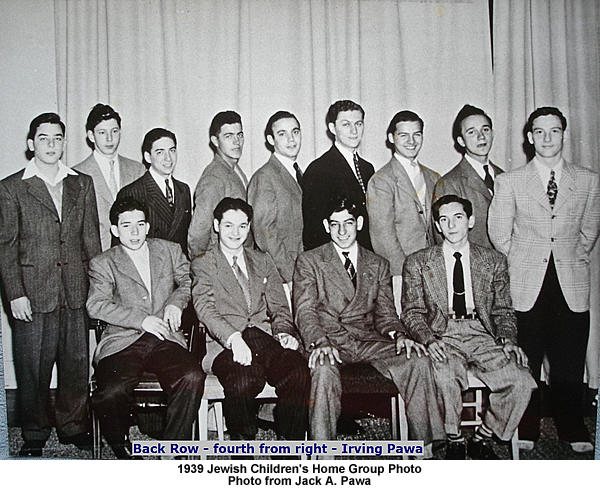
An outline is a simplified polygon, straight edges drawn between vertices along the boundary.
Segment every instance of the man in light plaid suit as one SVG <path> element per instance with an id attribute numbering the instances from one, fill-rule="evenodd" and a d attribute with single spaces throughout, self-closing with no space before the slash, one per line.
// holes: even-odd
<path id="1" fill-rule="evenodd" d="M 517 312 L 518 342 L 527 354 L 534 375 L 539 385 L 541 365 L 545 354 L 550 365 L 551 400 L 554 410 L 554 418 L 560 440 L 569 442 L 574 452 L 592 451 L 589 434 L 583 422 L 583 375 L 589 331 L 590 253 L 600 232 L 600 187 L 598 175 L 590 170 L 565 161 L 562 156 L 563 140 L 568 121 L 556 107 L 542 107 L 530 114 L 526 127 L 527 140 L 535 148 L 535 156 L 527 165 L 497 177 L 494 196 L 489 210 L 488 227 L 490 238 L 496 249 L 507 254 L 513 304 Z M 539 437 L 540 403 L 539 390 L 534 395 L 520 425 L 520 439 L 530 440 L 530 448 Z"/>

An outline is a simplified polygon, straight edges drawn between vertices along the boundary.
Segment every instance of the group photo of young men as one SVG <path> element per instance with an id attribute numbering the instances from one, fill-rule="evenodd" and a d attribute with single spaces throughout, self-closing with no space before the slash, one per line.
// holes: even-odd
<path id="1" fill-rule="evenodd" d="M 592 439 L 584 421 L 584 365 L 590 327 L 590 255 L 600 232 L 600 185 L 597 173 L 566 161 L 562 155 L 567 119 L 557 107 L 541 107 L 529 114 L 524 133 L 535 155 L 525 166 L 506 172 L 488 159 L 494 139 L 493 121 L 483 109 L 467 104 L 458 112 L 451 131 L 462 160 L 442 177 L 418 158 L 425 139 L 425 121 L 412 110 L 395 113 L 385 134 L 392 158 L 378 170 L 359 155 L 366 112 L 355 100 L 337 100 L 328 109 L 325 121 L 333 145 L 304 169 L 297 163 L 302 144 L 301 123 L 293 113 L 279 110 L 268 119 L 263 136 L 272 156 L 249 179 L 238 163 L 244 149 L 244 127 L 240 115 L 228 109 L 213 116 L 208 137 L 215 156 L 200 176 L 193 195 L 187 184 L 173 177 L 177 165 L 178 139 L 168 128 L 149 129 L 141 143 L 142 164 L 119 154 L 122 118 L 112 106 L 99 103 L 90 110 L 85 128 L 92 154 L 71 169 L 62 162 L 66 127 L 57 113 L 43 113 L 32 120 L 27 135 L 28 165 L 0 182 L 0 275 L 11 321 L 21 435 L 18 457 L 42 457 L 54 426 L 60 443 L 92 450 L 91 409 L 99 419 L 103 437 L 117 459 L 132 459 L 130 406 L 135 388 L 145 373 L 155 374 L 168 399 L 158 437 L 167 440 L 192 440 L 207 373 L 216 376 L 224 391 L 223 410 L 229 440 L 255 440 L 259 430 L 259 405 L 255 399 L 268 382 L 277 392 L 272 424 L 277 440 L 336 440 L 343 420 L 342 369 L 351 364 L 368 364 L 394 383 L 405 404 L 409 439 L 424 441 L 426 458 L 493 460 L 518 429 L 521 449 L 532 451 L 540 440 L 542 411 L 552 416 L 559 440 L 577 455 L 593 451 Z M 462 431 L 463 392 L 469 388 L 469 374 L 484 382 L 490 396 L 481 423 L 472 433 Z M 189 350 L 184 333 L 201 325 L 207 331 L 206 356 L 197 359 Z M 105 324 L 98 344 L 90 351 L 88 333 L 90 319 Z M 58 368 L 55 400 L 50 411 L 50 382 L 54 363 Z M 90 356 L 96 386 L 89 396 Z"/>

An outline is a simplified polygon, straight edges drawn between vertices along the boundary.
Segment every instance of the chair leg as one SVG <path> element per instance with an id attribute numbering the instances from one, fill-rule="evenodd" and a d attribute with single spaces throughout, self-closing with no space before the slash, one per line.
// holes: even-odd
<path id="1" fill-rule="evenodd" d="M 399 393 L 397 396 L 398 411 L 399 427 L 399 439 L 402 441 L 408 441 L 408 425 L 406 413 L 406 407 L 404 401 Z M 409 459 L 409 455 L 403 454 L 401 459 L 407 460 Z"/>
<path id="2" fill-rule="evenodd" d="M 399 440 L 398 419 L 397 397 L 394 394 L 391 398 L 391 436 L 393 440 Z"/>
<path id="3" fill-rule="evenodd" d="M 514 460 L 518 460 L 520 459 L 519 448 L 519 443 L 518 428 L 517 428 L 514 433 L 511 439 L 511 445 L 512 459 Z"/>
<path id="4" fill-rule="evenodd" d="M 102 438 L 99 419 L 94 411 L 92 409 L 92 421 L 93 443 L 93 459 L 102 459 Z"/>
<path id="5" fill-rule="evenodd" d="M 217 426 L 217 432 L 219 441 L 224 441 L 224 421 L 222 405 L 221 401 L 216 401 L 213 406 L 214 410 L 216 426 Z"/>

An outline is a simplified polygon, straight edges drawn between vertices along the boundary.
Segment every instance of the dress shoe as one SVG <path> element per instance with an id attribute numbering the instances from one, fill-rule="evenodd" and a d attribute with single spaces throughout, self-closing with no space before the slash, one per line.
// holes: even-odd
<path id="1" fill-rule="evenodd" d="M 45 445 L 46 441 L 36 440 L 31 441 L 25 441 L 23 445 L 19 451 L 19 457 L 42 457 L 43 453 L 43 448 Z"/>
<path id="2" fill-rule="evenodd" d="M 72 436 L 64 437 L 60 437 L 59 440 L 62 444 L 69 445 L 67 444 L 72 444 L 82 450 L 93 451 L 93 442 L 94 442 L 92 433 L 88 432 L 81 432 Z"/>
<path id="3" fill-rule="evenodd" d="M 588 453 L 592 452 L 594 448 L 591 442 L 587 441 L 583 442 L 571 442 L 570 445 L 573 452 L 580 454 Z"/>
<path id="4" fill-rule="evenodd" d="M 492 440 L 488 439 L 478 440 L 470 439 L 468 443 L 467 452 L 470 458 L 476 460 L 499 460 L 499 458 L 494 451 L 492 445 Z"/>
<path id="5" fill-rule="evenodd" d="M 446 455 L 445 460 L 466 460 L 466 445 L 464 441 L 458 442 L 448 442 L 446 450 Z"/>

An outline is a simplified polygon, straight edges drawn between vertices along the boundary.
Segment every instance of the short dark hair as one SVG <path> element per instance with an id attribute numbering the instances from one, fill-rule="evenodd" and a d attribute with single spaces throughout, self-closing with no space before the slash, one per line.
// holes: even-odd
<path id="1" fill-rule="evenodd" d="M 365 111 L 360 105 L 353 101 L 349 100 L 340 100 L 333 103 L 329 108 L 326 117 L 326 123 L 328 127 L 330 123 L 336 124 L 335 123 L 340 112 L 349 111 L 360 111 L 364 119 L 365 115 Z"/>
<path id="2" fill-rule="evenodd" d="M 332 197 L 329 202 L 325 210 L 326 214 L 322 218 L 329 220 L 334 213 L 339 212 L 346 210 L 356 219 L 363 214 L 361 210 L 355 202 L 350 198 L 344 195 L 338 195 Z"/>
<path id="3" fill-rule="evenodd" d="M 138 210 L 143 212 L 146 221 L 148 218 L 148 208 L 146 204 L 130 196 L 123 196 L 118 198 L 113 204 L 109 212 L 109 216 L 111 224 L 116 226 L 118 223 L 118 219 L 121 214 L 126 212 Z"/>
<path id="4" fill-rule="evenodd" d="M 29 128 L 27 139 L 30 140 L 34 140 L 38 127 L 44 123 L 57 124 L 61 127 L 61 129 L 64 137 L 66 129 L 65 125 L 60 118 L 59 114 L 53 113 L 43 113 L 34 118 L 31 122 Z"/>
<path id="5" fill-rule="evenodd" d="M 121 127 L 121 117 L 113 108 L 108 105 L 97 103 L 92 109 L 88 116 L 86 123 L 86 131 L 93 131 L 97 125 L 103 121 L 115 119 L 120 129 Z"/>
<path id="6" fill-rule="evenodd" d="M 233 124 L 237 123 L 242 124 L 241 117 L 239 114 L 234 111 L 222 111 L 215 115 L 211 122 L 209 129 L 209 137 L 213 136 L 217 137 L 220 132 L 222 126 L 226 124 Z"/>
<path id="7" fill-rule="evenodd" d="M 295 120 L 300 128 L 300 124 L 299 121 L 295 115 L 287 111 L 278 111 L 270 117 L 267 123 L 264 133 L 265 139 L 269 136 L 273 136 L 273 127 L 274 123 L 282 119 L 291 118 Z"/>
<path id="8" fill-rule="evenodd" d="M 473 105 L 465 104 L 458 113 L 453 124 L 452 129 L 452 135 L 454 142 L 454 146 L 456 150 L 462 154 L 466 154 L 466 149 L 458 143 L 458 137 L 462 137 L 462 122 L 467 118 L 474 115 L 480 115 L 486 118 L 489 122 L 490 128 L 493 128 L 492 121 L 488 114 L 480 108 L 472 106 Z"/>
<path id="9" fill-rule="evenodd" d="M 239 210 L 245 213 L 247 217 L 249 222 L 251 222 L 253 217 L 253 210 L 252 206 L 242 199 L 236 198 L 226 197 L 220 201 L 215 208 L 213 214 L 214 218 L 219 222 L 222 220 L 224 213 L 230 210 Z"/>
<path id="10" fill-rule="evenodd" d="M 424 123 L 422 119 L 415 113 L 411 111 L 405 110 L 396 113 L 390 122 L 386 134 L 395 134 L 397 124 L 401 122 L 416 122 L 420 123 L 422 132 L 424 128 Z"/>
<path id="11" fill-rule="evenodd" d="M 531 113 L 527 121 L 525 128 L 526 133 L 532 132 L 533 122 L 539 117 L 548 115 L 552 115 L 556 116 L 560 119 L 562 127 L 563 132 L 567 129 L 567 122 L 566 118 L 563 114 L 558 108 L 554 107 L 547 106 L 545 107 L 537 108 Z"/>
<path id="12" fill-rule="evenodd" d="M 432 208 L 432 215 L 435 222 L 439 222 L 439 211 L 442 206 L 452 203 L 457 203 L 461 204 L 468 218 L 470 218 L 473 214 L 473 208 L 472 204 L 469 200 L 465 199 L 453 194 L 449 194 L 440 198 L 433 203 Z"/>
<path id="13" fill-rule="evenodd" d="M 66 130 L 65 125 L 60 118 L 59 114 L 53 113 L 44 113 L 39 115 L 32 120 L 30 124 L 28 133 L 27 140 L 34 140 L 37 130 L 39 126 L 45 123 L 58 124 L 61 128 L 64 138 Z M 27 148 L 25 153 L 27 159 L 32 159 L 34 156 L 34 151 L 32 151 Z"/>
<path id="14" fill-rule="evenodd" d="M 148 168 L 149 164 L 145 159 L 144 155 L 146 152 L 151 153 L 153 143 L 165 137 L 170 138 L 173 142 L 175 146 L 177 146 L 177 142 L 175 134 L 171 131 L 164 128 L 152 128 L 145 136 L 142 145 L 141 149 L 142 155 L 142 161 Z"/>

